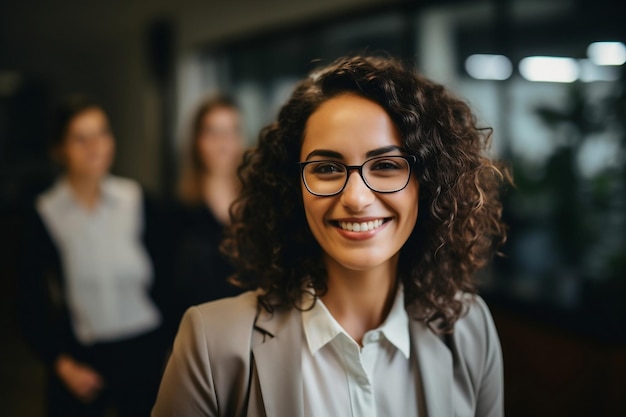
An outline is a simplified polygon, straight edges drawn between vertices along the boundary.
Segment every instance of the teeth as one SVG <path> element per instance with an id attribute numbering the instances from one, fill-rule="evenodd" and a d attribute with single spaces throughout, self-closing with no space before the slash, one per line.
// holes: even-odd
<path id="1" fill-rule="evenodd" d="M 359 222 L 339 222 L 340 227 L 344 230 L 358 232 L 364 232 L 369 231 L 375 229 L 379 227 L 384 223 L 384 219 L 378 219 L 373 221 L 365 222 L 357 223 Z"/>

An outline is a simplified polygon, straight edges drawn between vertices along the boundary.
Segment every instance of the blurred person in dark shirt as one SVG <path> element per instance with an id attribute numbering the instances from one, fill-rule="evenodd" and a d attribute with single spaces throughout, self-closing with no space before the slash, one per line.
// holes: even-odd
<path id="1" fill-rule="evenodd" d="M 221 298 L 238 294 L 239 290 L 228 282 L 228 278 L 235 270 L 219 249 L 223 236 L 224 227 L 229 223 L 229 207 L 239 193 L 240 185 L 237 175 L 237 168 L 241 161 L 244 149 L 244 142 L 239 108 L 232 98 L 222 95 L 207 97 L 196 109 L 191 122 L 190 131 L 179 188 L 180 203 L 177 208 L 177 249 L 175 255 L 175 276 L 176 296 L 179 316 L 190 306 Z"/>

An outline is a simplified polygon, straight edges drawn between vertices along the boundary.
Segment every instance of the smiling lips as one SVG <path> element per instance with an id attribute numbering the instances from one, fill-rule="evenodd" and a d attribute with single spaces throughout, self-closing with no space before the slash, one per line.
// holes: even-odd
<path id="1" fill-rule="evenodd" d="M 366 221 L 355 222 L 345 221 L 333 221 L 332 223 L 337 227 L 345 231 L 354 232 L 368 232 L 376 229 L 385 223 L 390 219 L 384 218 L 375 219 Z"/>

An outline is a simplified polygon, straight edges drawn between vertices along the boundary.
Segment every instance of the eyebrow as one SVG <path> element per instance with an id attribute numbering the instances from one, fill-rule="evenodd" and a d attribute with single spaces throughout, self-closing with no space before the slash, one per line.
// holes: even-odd
<path id="1" fill-rule="evenodd" d="M 307 155 L 305 160 L 308 160 L 315 156 L 327 157 L 332 158 L 338 159 L 342 159 L 343 155 L 340 153 L 335 151 L 322 149 L 318 149 L 311 152 Z M 368 151 L 365 155 L 367 159 L 368 158 L 386 154 L 394 151 L 398 151 L 403 152 L 403 150 L 400 146 L 392 145 L 391 146 L 387 146 Z"/>
<path id="2" fill-rule="evenodd" d="M 366 155 L 367 158 L 373 157 L 386 154 L 394 151 L 398 151 L 403 152 L 403 149 L 400 147 L 395 145 L 391 145 L 391 146 L 384 147 L 375 149 L 367 152 Z"/>

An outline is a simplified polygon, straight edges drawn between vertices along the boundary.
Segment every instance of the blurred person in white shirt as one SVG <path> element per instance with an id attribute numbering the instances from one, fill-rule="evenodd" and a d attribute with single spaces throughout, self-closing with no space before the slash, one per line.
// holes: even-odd
<path id="1" fill-rule="evenodd" d="M 161 273 L 155 264 L 162 242 L 158 232 L 159 210 L 135 181 L 110 175 L 115 149 L 115 142 L 108 117 L 101 105 L 83 95 L 72 95 L 57 108 L 52 126 L 51 153 L 63 170 L 50 188 L 37 197 L 32 211 L 26 215 L 19 282 L 19 310 L 25 336 L 47 366 L 48 371 L 47 398 L 47 416 L 101 416 L 112 406 L 120 417 L 146 415 L 154 398 L 165 354 L 164 313 L 159 292 L 163 288 L 157 280 Z"/>

